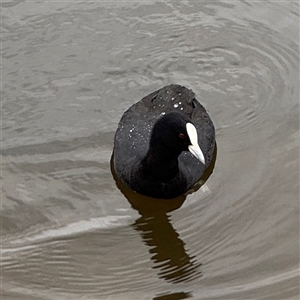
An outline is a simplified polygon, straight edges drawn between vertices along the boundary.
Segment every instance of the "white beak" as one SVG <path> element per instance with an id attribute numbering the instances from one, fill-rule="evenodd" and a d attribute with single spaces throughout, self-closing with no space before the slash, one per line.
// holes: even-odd
<path id="1" fill-rule="evenodd" d="M 198 138 L 197 131 L 194 125 L 190 123 L 187 123 L 186 126 L 187 132 L 189 136 L 191 143 L 190 147 L 189 145 L 188 147 L 189 151 L 205 165 L 205 159 L 203 153 L 200 148 L 198 144 Z"/>

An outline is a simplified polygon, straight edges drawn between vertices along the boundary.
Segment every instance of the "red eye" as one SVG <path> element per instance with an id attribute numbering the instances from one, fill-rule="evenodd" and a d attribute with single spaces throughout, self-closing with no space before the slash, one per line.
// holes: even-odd
<path id="1" fill-rule="evenodd" d="M 179 133 L 179 138 L 184 139 L 185 138 L 185 134 L 181 133 Z"/>

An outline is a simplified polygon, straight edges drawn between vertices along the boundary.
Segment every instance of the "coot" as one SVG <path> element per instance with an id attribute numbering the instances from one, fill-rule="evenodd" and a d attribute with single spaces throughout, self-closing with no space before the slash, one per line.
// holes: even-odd
<path id="1" fill-rule="evenodd" d="M 183 194 L 191 188 L 200 178 L 212 160 L 215 143 L 215 133 L 214 126 L 204 107 L 197 101 L 193 92 L 184 86 L 172 84 L 164 87 L 150 94 L 129 108 L 123 115 L 120 121 L 115 135 L 113 159 L 115 173 L 122 183 L 138 193 L 151 197 L 167 199 L 174 198 Z"/>

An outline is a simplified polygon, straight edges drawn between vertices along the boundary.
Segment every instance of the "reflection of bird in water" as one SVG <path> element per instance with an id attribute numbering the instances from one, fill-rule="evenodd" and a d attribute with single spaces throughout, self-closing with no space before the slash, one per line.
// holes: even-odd
<path id="1" fill-rule="evenodd" d="M 188 255 L 184 247 L 185 243 L 179 238 L 179 234 L 175 231 L 169 220 L 169 218 L 166 213 L 161 212 L 155 215 L 147 216 L 143 216 L 135 222 L 134 227 L 140 232 L 144 242 L 150 247 L 149 252 L 154 255 L 151 258 L 155 264 L 153 268 L 156 269 L 160 269 L 159 274 L 158 272 L 159 277 L 174 283 L 188 280 L 202 275 L 199 269 L 201 263 L 197 262 L 195 256 L 191 257 Z"/>
<path id="2" fill-rule="evenodd" d="M 185 243 L 180 239 L 179 235 L 173 227 L 169 218 L 168 213 L 181 207 L 186 198 L 186 195 L 175 198 L 171 200 L 160 200 L 141 195 L 133 191 L 122 184 L 115 175 L 111 159 L 111 170 L 117 185 L 135 210 L 136 209 L 142 216 L 134 222 L 133 227 L 140 233 L 144 243 L 150 247 L 149 251 L 152 255 L 151 259 L 154 263 L 153 269 L 159 269 L 159 277 L 174 283 L 188 281 L 201 276 L 200 268 L 201 264 L 195 256 L 190 256 L 185 249 Z M 212 162 L 195 187 L 193 191 L 199 189 L 206 181 L 212 173 L 214 168 L 216 157 L 217 147 L 215 149 Z M 165 295 L 155 299 L 184 299 L 190 297 L 189 293 L 179 294 L 177 298 L 167 298 L 173 295 Z"/>
<path id="3" fill-rule="evenodd" d="M 174 293 L 170 293 L 159 295 L 157 295 L 157 296 L 152 299 L 154 300 L 181 300 L 186 299 L 192 297 L 191 293 L 189 292 L 172 292 Z"/>

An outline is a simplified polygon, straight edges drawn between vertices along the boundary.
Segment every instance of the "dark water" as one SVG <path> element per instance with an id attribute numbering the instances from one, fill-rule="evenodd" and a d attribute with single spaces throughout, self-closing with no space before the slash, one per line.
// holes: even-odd
<path id="1" fill-rule="evenodd" d="M 18 1 L 2 2 L 2 160 L 2 246 L 1 286 L 3 299 L 227 299 L 298 299 L 299 292 L 299 1 L 187 1 L 109 2 L 64 2 Z M 200 189 L 184 198 L 169 202 L 150 201 L 118 188 L 110 169 L 114 133 L 122 113 L 131 105 L 149 93 L 169 83 L 178 83 L 192 88 L 214 121 L 218 148 L 215 163 Z"/>

